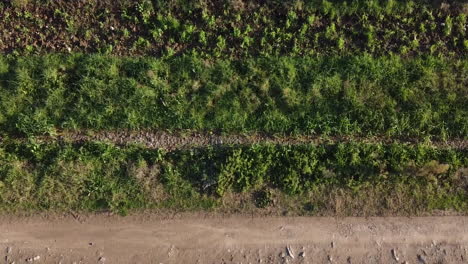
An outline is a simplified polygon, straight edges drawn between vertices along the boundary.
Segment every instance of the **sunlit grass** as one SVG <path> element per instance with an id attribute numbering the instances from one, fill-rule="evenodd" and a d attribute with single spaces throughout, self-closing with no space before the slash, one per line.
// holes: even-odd
<path id="1" fill-rule="evenodd" d="M 149 58 L 121 58 L 97 55 L 49 55 L 1 59 L 0 106 L 0 126 L 5 133 L 33 135 L 48 133 L 54 129 L 176 129 L 215 130 L 225 132 L 258 132 L 290 134 L 343 135 L 413 137 L 435 137 L 441 139 L 460 137 L 465 138 L 468 133 L 467 87 L 468 63 L 466 59 L 447 59 L 432 57 L 421 57 L 408 59 L 392 56 L 375 58 L 365 55 L 358 56 L 293 58 L 289 57 L 207 61 L 187 56 L 168 60 Z"/>

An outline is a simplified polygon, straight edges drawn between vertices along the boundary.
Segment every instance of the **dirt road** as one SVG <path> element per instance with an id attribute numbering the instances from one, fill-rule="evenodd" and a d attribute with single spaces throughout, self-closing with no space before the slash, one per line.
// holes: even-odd
<path id="1" fill-rule="evenodd" d="M 0 217 L 0 263 L 185 263 L 468 263 L 468 217 L 385 218 L 270 218 L 185 216 L 172 219 L 151 215 L 144 215 L 123 217 L 99 215 L 80 218 L 66 217 L 47 218 L 41 217 Z"/>

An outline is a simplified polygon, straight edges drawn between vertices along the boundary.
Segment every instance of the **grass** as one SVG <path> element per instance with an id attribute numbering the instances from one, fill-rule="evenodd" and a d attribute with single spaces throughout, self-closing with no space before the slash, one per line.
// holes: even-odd
<path id="1" fill-rule="evenodd" d="M 91 129 L 95 130 L 116 129 L 184 129 L 229 132 L 264 132 L 272 134 L 288 134 L 373 136 L 451 139 L 464 138 L 468 135 L 468 111 L 467 107 L 468 63 L 467 59 L 449 59 L 426 56 L 409 59 L 392 56 L 375 58 L 369 55 L 332 57 L 326 56 L 299 58 L 289 57 L 207 61 L 193 57 L 184 57 L 168 59 L 142 58 L 119 58 L 110 56 L 73 54 L 17 57 L 0 56 L 0 127 L 4 134 L 31 136 L 45 134 L 53 134 L 56 129 Z"/>
<path id="2" fill-rule="evenodd" d="M 0 3 L 0 57 L 0 212 L 31 211 L 111 211 L 123 214 L 145 209 L 196 210 L 269 214 L 362 216 L 430 214 L 439 209 L 466 214 L 468 210 L 468 155 L 465 149 L 436 148 L 421 144 L 336 142 L 325 140 L 336 136 L 346 138 L 415 139 L 419 141 L 468 139 L 468 43 L 466 30 L 468 5 L 462 1 L 442 2 L 423 0 L 353 0 L 349 1 L 301 0 L 171 0 L 67 1 L 14 0 Z M 326 139 L 315 145 L 275 145 L 271 144 L 211 146 L 171 151 L 148 149 L 141 146 L 122 147 L 96 142 L 70 143 L 56 135 L 62 130 L 180 130 L 279 135 L 316 135 Z M 57 140 L 44 143 L 36 141 L 38 135 L 48 135 Z"/>
<path id="3" fill-rule="evenodd" d="M 435 209 L 455 210 L 463 214 L 468 211 L 466 168 L 468 164 L 467 151 L 434 148 L 422 145 L 342 143 L 333 144 L 285 146 L 277 145 L 227 146 L 216 148 L 201 148 L 168 152 L 161 150 L 150 150 L 136 146 L 122 147 L 101 143 L 72 144 L 64 142 L 41 144 L 32 140 L 23 143 L 7 140 L 0 145 L 0 210 L 5 212 L 31 210 L 65 211 L 69 210 L 88 211 L 108 210 L 125 213 L 141 209 L 195 210 L 280 212 L 285 210 L 297 215 L 370 215 L 431 213 Z"/>
<path id="4" fill-rule="evenodd" d="M 77 2 L 14 0 L 12 5 L 0 4 L 0 29 L 9 33 L 0 35 L 0 52 L 20 55 L 37 54 L 74 51 L 121 55 L 153 55 L 171 57 L 183 54 L 207 58 L 234 58 L 262 56 L 302 56 L 354 54 L 371 53 L 375 55 L 397 54 L 406 56 L 426 54 L 441 55 L 462 55 L 467 53 L 465 42 L 467 37 L 465 28 L 468 6 L 460 1 L 435 5 L 434 1 L 364 0 L 344 1 L 310 0 L 273 1 L 231 0 L 189 1 L 185 0 L 161 1 L 140 0 L 136 1 L 95 1 Z"/>

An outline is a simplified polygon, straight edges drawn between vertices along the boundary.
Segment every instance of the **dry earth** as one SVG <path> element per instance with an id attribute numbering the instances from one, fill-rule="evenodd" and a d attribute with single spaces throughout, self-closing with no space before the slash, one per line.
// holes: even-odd
<path id="1" fill-rule="evenodd" d="M 101 215 L 73 217 L 0 217 L 0 252 L 2 259 L 1 263 L 195 263 L 406 263 L 468 263 L 468 217 L 376 218 L 256 218 L 245 216 L 233 216 L 229 217 L 215 216 L 186 215 L 174 218 L 163 217 L 153 214 L 142 214 L 124 217 Z"/>
<path id="2" fill-rule="evenodd" d="M 236 145 L 238 144 L 245 145 L 266 143 L 288 145 L 333 143 L 344 142 L 381 143 L 389 144 L 394 143 L 411 144 L 422 143 L 439 148 L 468 149 L 468 140 L 460 138 L 443 141 L 435 140 L 426 142 L 413 138 L 396 138 L 377 136 L 371 137 L 331 136 L 327 137 L 317 136 L 277 136 L 259 133 L 241 134 L 224 134 L 209 132 L 181 131 L 158 131 L 154 130 L 130 131 L 123 130 L 115 131 L 84 131 L 59 131 L 56 136 L 42 136 L 35 138 L 42 142 L 60 141 L 80 143 L 81 142 L 100 141 L 119 145 L 138 144 L 151 149 L 161 148 L 169 150 L 181 149 L 185 149 L 218 145 Z M 0 135 L 0 142 L 4 139 Z M 25 140 L 25 138 L 16 138 L 20 140 Z"/>

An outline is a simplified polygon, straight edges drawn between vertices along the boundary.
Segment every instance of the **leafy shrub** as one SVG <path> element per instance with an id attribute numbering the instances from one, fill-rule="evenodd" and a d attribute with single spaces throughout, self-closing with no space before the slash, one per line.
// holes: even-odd
<path id="1" fill-rule="evenodd" d="M 29 115 L 20 114 L 17 121 L 16 125 L 16 129 L 21 133 L 27 136 L 41 135 L 48 134 L 53 134 L 54 128 L 52 124 L 50 124 L 47 118 L 40 115 L 29 116 Z"/>
<path id="2" fill-rule="evenodd" d="M 313 204 L 313 214 L 328 206 L 331 199 L 350 199 L 341 202 L 345 208 L 331 207 L 343 211 L 367 205 L 366 212 L 377 212 L 383 208 L 376 208 L 386 203 L 389 208 L 401 208 L 402 204 L 394 205 L 400 199 L 412 199 L 419 207 L 412 210 L 428 210 L 432 208 L 453 208 L 457 210 L 467 210 L 466 181 L 463 171 L 468 165 L 467 151 L 451 149 L 439 149 L 423 145 L 347 143 L 279 146 L 273 145 L 232 146 L 179 150 L 166 153 L 134 146 L 120 147 L 102 143 L 73 144 L 67 143 L 32 144 L 18 141 L 7 141 L 0 144 L 0 210 L 26 209 L 39 210 L 79 210 L 94 211 L 109 210 L 125 214 L 134 208 L 173 208 L 186 210 L 200 208 L 208 209 L 219 208 L 221 200 L 233 194 L 250 197 L 256 207 L 281 206 L 282 199 L 294 201 L 299 211 L 304 212 L 301 204 Z M 365 200 L 372 196 L 375 202 Z"/>

